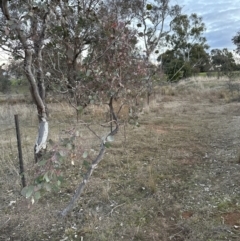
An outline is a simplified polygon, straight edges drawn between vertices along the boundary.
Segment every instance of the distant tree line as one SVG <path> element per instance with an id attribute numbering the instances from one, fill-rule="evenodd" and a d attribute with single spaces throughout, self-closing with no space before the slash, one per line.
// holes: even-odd
<path id="1" fill-rule="evenodd" d="M 166 41 L 168 48 L 163 54 L 159 55 L 158 60 L 160 63 L 164 72 L 167 76 L 168 81 L 177 81 L 182 78 L 186 78 L 201 73 L 205 73 L 209 75 L 213 72 L 217 73 L 219 78 L 219 74 L 224 75 L 231 76 L 234 71 L 240 71 L 240 65 L 236 63 L 233 54 L 227 48 L 221 49 L 212 49 L 209 53 L 210 46 L 206 43 L 207 41 L 203 34 L 206 29 L 201 17 L 197 16 L 197 14 L 191 14 L 190 16 L 184 15 L 180 15 L 175 17 L 172 22 L 172 30 L 169 35 L 166 36 Z M 238 34 L 233 40 L 236 46 L 238 42 L 238 50 L 239 48 L 240 38 Z"/>

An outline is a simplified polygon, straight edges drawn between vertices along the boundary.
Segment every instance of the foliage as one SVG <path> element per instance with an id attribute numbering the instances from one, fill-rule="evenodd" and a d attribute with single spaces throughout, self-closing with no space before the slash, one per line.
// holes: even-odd
<path id="1" fill-rule="evenodd" d="M 238 32 L 237 33 L 232 39 L 232 42 L 236 45 L 237 49 L 236 48 L 237 53 L 240 53 L 240 31 Z"/>
<path id="2" fill-rule="evenodd" d="M 144 57 L 146 62 L 149 62 L 154 55 L 159 53 L 161 48 L 165 45 L 165 36 L 170 32 L 171 26 L 165 22 L 171 21 L 174 18 L 179 15 L 181 11 L 181 7 L 178 5 L 171 5 L 170 0 L 157 0 L 153 2 L 149 2 L 145 0 L 138 0 L 137 3 L 139 7 L 139 10 L 136 15 L 137 22 L 138 36 L 144 47 Z M 154 84 L 156 84 L 156 75 L 159 70 L 158 68 L 154 68 L 152 65 L 151 68 L 146 67 L 146 74 L 145 81 L 144 85 L 146 86 L 148 102 L 153 91 Z"/>
<path id="3" fill-rule="evenodd" d="M 215 49 L 211 50 L 211 57 L 212 63 L 214 70 L 221 71 L 223 75 L 231 76 L 233 72 L 234 71 L 238 70 L 238 65 L 236 64 L 232 53 L 228 51 L 229 50 L 225 48 L 221 50 L 219 49 Z"/>
<path id="4" fill-rule="evenodd" d="M 190 52 L 190 58 L 192 67 L 192 71 L 194 74 L 200 72 L 205 72 L 209 70 L 211 66 L 210 60 L 210 56 L 208 52 L 206 52 L 208 48 L 208 46 L 200 44 L 194 44 Z"/>
<path id="5" fill-rule="evenodd" d="M 149 4 L 147 0 L 141 0 L 137 2 L 139 2 L 140 10 L 137 15 L 138 24 L 137 25 L 138 29 L 138 34 L 144 45 L 145 51 L 146 59 L 149 60 L 151 54 L 159 51 L 158 48 L 164 45 L 164 37 L 168 34 L 170 30 L 170 26 L 167 25 L 168 28 L 166 28 L 166 21 L 170 20 L 178 16 L 181 11 L 181 7 L 178 5 L 171 5 L 169 0 L 158 0 L 153 3 Z"/>
<path id="6" fill-rule="evenodd" d="M 42 197 L 47 192 L 58 191 L 60 186 L 64 180 L 64 178 L 62 175 L 62 170 L 66 160 L 71 160 L 72 162 L 76 152 L 75 148 L 75 144 L 76 132 L 72 132 L 70 137 L 66 137 L 61 139 L 59 143 L 56 143 L 51 140 L 49 142 L 51 146 L 51 150 L 41 158 L 41 159 L 34 167 L 33 181 L 29 181 L 29 185 L 22 189 L 21 194 L 27 198 L 31 198 L 31 202 L 33 203 Z"/>
<path id="7" fill-rule="evenodd" d="M 172 28 L 172 32 L 167 35 L 166 39 L 168 46 L 172 50 L 168 50 L 163 54 L 158 57 L 158 61 L 162 61 L 161 62 L 163 69 L 168 76 L 168 81 L 174 81 L 178 80 L 182 77 L 188 77 L 204 68 L 204 67 L 208 62 L 208 55 L 205 51 L 208 49 L 208 45 L 206 43 L 206 38 L 202 36 L 205 30 L 205 26 L 203 22 L 201 17 L 194 13 L 189 16 L 187 15 L 179 15 L 174 18 L 171 24 Z"/>

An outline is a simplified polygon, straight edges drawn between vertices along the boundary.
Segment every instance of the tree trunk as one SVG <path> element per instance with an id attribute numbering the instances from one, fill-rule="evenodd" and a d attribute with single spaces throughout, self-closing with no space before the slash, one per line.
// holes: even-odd
<path id="1" fill-rule="evenodd" d="M 30 91 L 33 99 L 37 107 L 39 123 L 38 134 L 34 149 L 35 162 L 36 162 L 41 158 L 43 154 L 46 150 L 47 145 L 48 129 L 47 115 L 46 111 L 45 100 L 45 92 L 44 83 L 41 79 L 37 86 L 36 80 L 33 74 L 31 69 L 32 63 L 32 50 L 27 49 L 26 51 L 25 49 L 25 56 L 24 65 L 25 73 L 30 84 Z M 38 72 L 40 68 L 41 67 L 39 67 Z"/>
<path id="2" fill-rule="evenodd" d="M 34 36 L 32 39 L 34 48 L 29 44 L 28 39 L 29 37 L 27 33 L 23 31 L 22 22 L 18 19 L 11 15 L 8 6 L 8 0 L 2 0 L 0 3 L 0 7 L 4 15 L 9 22 L 11 22 L 10 27 L 12 27 L 12 31 L 15 31 L 17 38 L 20 42 L 23 50 L 25 54 L 24 59 L 24 68 L 26 76 L 30 84 L 30 91 L 33 99 L 37 107 L 38 114 L 39 124 L 38 134 L 34 149 L 35 160 L 37 161 L 42 154 L 42 152 L 46 150 L 46 145 L 48 134 L 48 126 L 46 110 L 45 101 L 45 90 L 43 74 L 42 67 L 42 55 L 41 51 L 45 37 L 45 33 L 48 26 L 47 22 L 48 22 L 49 9 L 45 12 L 42 23 L 41 28 L 36 17 L 32 16 L 31 21 L 31 32 Z M 33 62 L 32 58 L 34 52 L 36 57 L 37 77 L 38 84 L 32 71 Z"/>

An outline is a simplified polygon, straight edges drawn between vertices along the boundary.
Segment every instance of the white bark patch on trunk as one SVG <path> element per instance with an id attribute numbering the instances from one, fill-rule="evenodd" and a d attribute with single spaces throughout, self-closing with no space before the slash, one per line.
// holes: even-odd
<path id="1" fill-rule="evenodd" d="M 36 155 L 41 149 L 46 149 L 47 144 L 48 130 L 48 123 L 46 119 L 44 118 L 42 118 L 41 122 L 39 124 L 38 136 L 36 141 L 35 150 Z"/>

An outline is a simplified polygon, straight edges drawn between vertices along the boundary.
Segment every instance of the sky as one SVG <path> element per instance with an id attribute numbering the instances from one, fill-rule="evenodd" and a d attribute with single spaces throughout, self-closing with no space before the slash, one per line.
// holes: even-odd
<path id="1" fill-rule="evenodd" d="M 232 43 L 231 39 L 235 36 L 238 31 L 240 31 L 240 0 L 172 0 L 172 4 L 179 4 L 180 6 L 184 6 L 181 13 L 187 14 L 196 13 L 197 15 L 202 17 L 207 29 L 204 35 L 207 39 L 207 42 L 210 47 L 210 50 L 216 48 L 221 49 L 226 48 L 231 51 L 236 49 L 236 46 Z"/>

